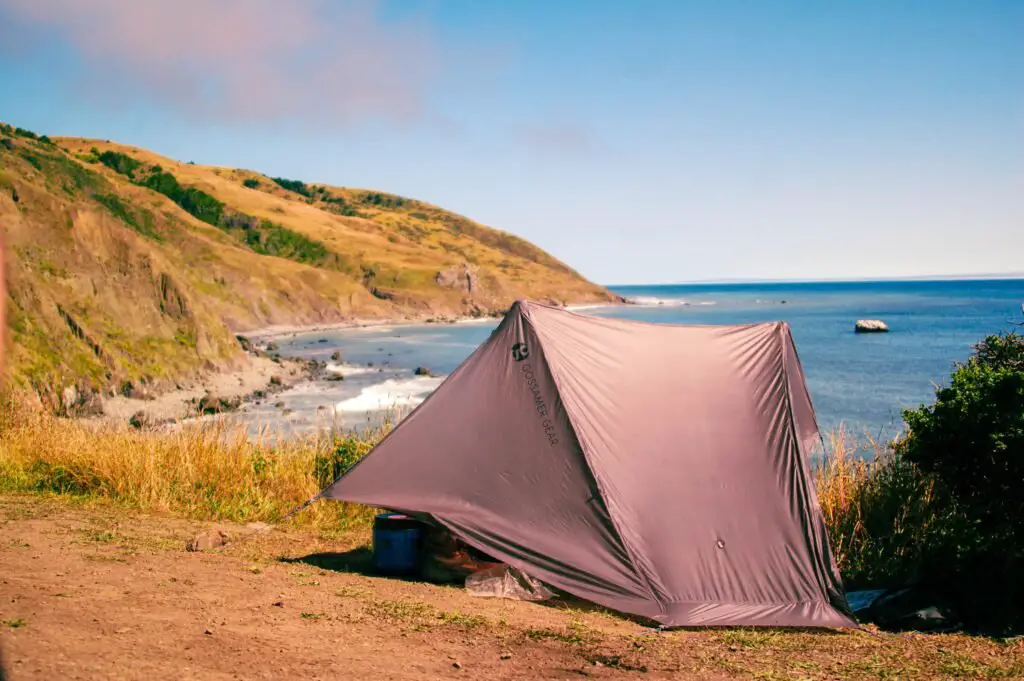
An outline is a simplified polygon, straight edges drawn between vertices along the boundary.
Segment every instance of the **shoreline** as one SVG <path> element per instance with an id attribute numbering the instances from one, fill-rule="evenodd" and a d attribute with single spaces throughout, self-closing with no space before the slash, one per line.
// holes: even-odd
<path id="1" fill-rule="evenodd" d="M 355 319 L 344 321 L 310 325 L 275 325 L 253 329 L 248 331 L 232 330 L 233 334 L 254 343 L 264 343 L 285 337 L 311 333 L 341 331 L 360 329 L 372 329 L 376 330 L 403 327 L 438 326 L 477 323 L 481 324 L 490 322 L 499 323 L 503 316 L 479 316 L 465 315 L 454 317 L 439 315 L 423 315 L 413 318 Z M 634 305 L 635 303 L 628 301 L 624 302 L 582 303 L 566 305 L 563 309 L 577 312 L 594 309 L 602 309 Z"/>
<path id="2" fill-rule="evenodd" d="M 175 388 L 159 393 L 152 392 L 142 397 L 101 396 L 102 414 L 75 416 L 79 420 L 101 423 L 115 423 L 141 429 L 153 430 L 211 416 L 224 416 L 242 410 L 243 406 L 260 402 L 273 394 L 288 390 L 306 381 L 316 381 L 331 373 L 328 363 L 282 356 L 266 349 L 269 344 L 280 339 L 300 335 L 361 329 L 376 330 L 403 327 L 418 327 L 472 324 L 500 323 L 502 316 L 482 316 L 464 315 L 457 317 L 424 314 L 415 317 L 357 318 L 344 321 L 309 325 L 295 324 L 279 324 L 246 331 L 231 330 L 243 348 L 246 360 L 245 366 L 212 371 L 179 383 Z M 609 302 L 567 304 L 564 309 L 576 311 L 624 306 L 630 302 Z"/>
<path id="3" fill-rule="evenodd" d="M 291 388 L 304 381 L 313 380 L 326 369 L 316 361 L 266 356 L 263 352 L 246 352 L 248 362 L 245 367 L 213 372 L 193 379 L 172 390 L 143 397 L 102 397 L 102 415 L 79 417 L 84 420 L 125 424 L 140 429 L 154 429 L 199 417 L 230 414 L 239 410 L 242 406 Z"/>

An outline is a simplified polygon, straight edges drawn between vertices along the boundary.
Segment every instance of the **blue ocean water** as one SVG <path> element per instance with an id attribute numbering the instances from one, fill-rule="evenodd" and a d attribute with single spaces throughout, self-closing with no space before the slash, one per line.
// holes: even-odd
<path id="1" fill-rule="evenodd" d="M 989 334 L 1012 329 L 1014 322 L 1023 322 L 1024 280 L 875 282 L 720 284 L 613 287 L 614 291 L 635 302 L 631 305 L 589 308 L 578 312 L 657 323 L 730 324 L 783 320 L 790 324 L 822 430 L 834 429 L 841 424 L 857 435 L 893 436 L 902 428 L 901 409 L 932 401 L 935 385 L 946 381 L 955 362 L 967 359 L 974 344 Z M 335 425 L 351 426 L 366 422 L 372 412 L 395 405 L 410 409 L 436 387 L 440 380 L 414 376 L 413 369 L 422 366 L 441 376 L 450 372 L 487 338 L 495 322 L 384 327 L 298 334 L 279 342 L 282 354 L 326 359 L 337 349 L 343 354 L 345 381 L 303 387 L 282 397 L 294 410 L 290 418 L 295 427 L 311 424 L 311 410 L 331 410 Z M 854 322 L 859 319 L 881 319 L 889 325 L 889 334 L 854 334 Z"/>
<path id="2" fill-rule="evenodd" d="M 1013 322 L 1023 322 L 1024 280 L 979 280 L 971 281 L 926 281 L 703 285 L 660 287 L 618 287 L 617 292 L 631 299 L 656 299 L 667 304 L 625 308 L 614 312 L 615 316 L 652 322 L 675 323 L 726 324 L 780 320 L 789 322 L 822 430 L 844 426 L 858 434 L 893 435 L 903 426 L 901 410 L 933 401 L 935 385 L 945 383 L 956 361 L 963 361 L 970 355 L 973 345 L 989 334 L 1013 329 Z M 889 334 L 853 334 L 854 322 L 859 319 L 881 319 L 889 325 Z"/>

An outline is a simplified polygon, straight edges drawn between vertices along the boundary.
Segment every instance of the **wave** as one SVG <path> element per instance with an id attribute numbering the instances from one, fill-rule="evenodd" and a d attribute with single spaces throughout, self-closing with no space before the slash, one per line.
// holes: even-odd
<path id="1" fill-rule="evenodd" d="M 716 301 L 691 301 L 679 298 L 661 298 L 650 296 L 639 296 L 626 299 L 630 304 L 641 307 L 654 307 L 659 306 L 672 307 L 695 306 L 706 306 L 715 305 Z"/>
<path id="2" fill-rule="evenodd" d="M 373 412 L 405 407 L 413 407 L 419 404 L 437 388 L 443 379 L 442 377 L 418 377 L 404 380 L 390 379 L 365 388 L 357 396 L 341 401 L 335 405 L 335 412 L 362 413 Z"/>
<path id="3" fill-rule="evenodd" d="M 643 307 L 668 306 L 686 306 L 690 304 L 688 301 L 681 299 L 671 299 L 642 296 L 632 297 L 627 299 L 630 304 Z"/>
<path id="4" fill-rule="evenodd" d="M 379 369 L 370 367 L 364 367 L 347 364 L 328 363 L 325 368 L 327 372 L 344 375 L 345 377 L 357 375 L 373 373 L 377 373 Z"/>
<path id="5" fill-rule="evenodd" d="M 576 312 L 588 310 L 601 309 L 613 307 L 613 305 L 606 303 L 590 303 L 586 304 L 574 304 L 565 306 L 565 310 Z"/>

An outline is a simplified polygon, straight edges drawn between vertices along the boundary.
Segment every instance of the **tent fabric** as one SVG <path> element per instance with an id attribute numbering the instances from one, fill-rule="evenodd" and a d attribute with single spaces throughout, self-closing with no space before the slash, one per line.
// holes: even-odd
<path id="1" fill-rule="evenodd" d="M 784 322 L 730 326 L 662 325 L 587 316 L 556 307 L 517 301 L 490 337 L 364 459 L 321 492 L 324 497 L 431 516 L 465 542 L 555 587 L 620 612 L 642 616 L 668 626 L 855 626 L 829 545 L 807 461 L 820 436 L 790 329 Z"/>

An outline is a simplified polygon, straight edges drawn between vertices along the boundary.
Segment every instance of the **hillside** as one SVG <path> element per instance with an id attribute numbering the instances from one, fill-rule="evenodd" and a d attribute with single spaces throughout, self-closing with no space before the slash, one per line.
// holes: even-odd
<path id="1" fill-rule="evenodd" d="M 8 250 L 12 379 L 15 387 L 32 389 L 49 407 L 60 408 L 62 390 L 73 384 L 82 392 L 123 392 L 140 383 L 158 390 L 197 373 L 225 370 L 248 362 L 234 335 L 265 326 L 497 314 L 519 297 L 566 303 L 610 300 L 615 297 L 529 242 L 422 202 L 376 191 L 307 184 L 248 171 L 183 163 L 137 148 L 99 140 L 47 137 L 4 125 L 0 130 L 0 223 Z"/>

